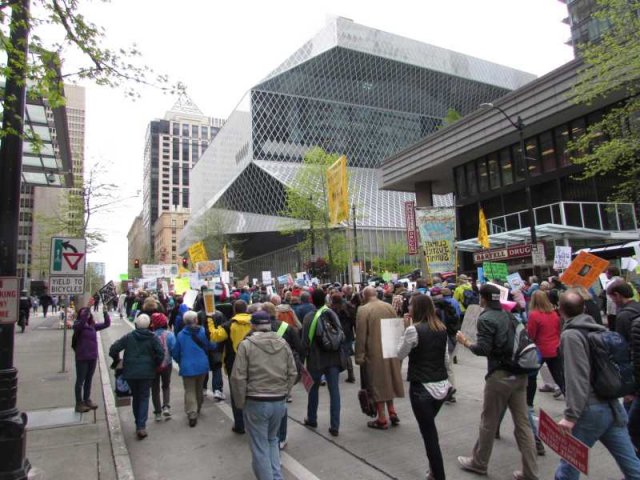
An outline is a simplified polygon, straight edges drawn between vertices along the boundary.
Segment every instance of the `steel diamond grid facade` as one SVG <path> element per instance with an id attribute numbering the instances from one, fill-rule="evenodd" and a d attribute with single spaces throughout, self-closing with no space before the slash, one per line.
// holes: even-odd
<path id="1" fill-rule="evenodd" d="M 284 209 L 284 186 L 292 186 L 305 153 L 316 145 L 328 151 L 347 155 L 350 169 L 350 193 L 360 212 L 359 227 L 374 229 L 403 229 L 402 205 L 405 200 L 414 199 L 411 193 L 378 191 L 377 169 L 385 158 L 437 130 L 449 108 L 466 115 L 480 104 L 499 97 L 532 79 L 528 74 L 369 28 L 338 18 L 300 49 L 245 96 L 193 170 L 191 192 L 192 222 L 210 208 L 239 213 L 238 218 L 253 218 L 238 229 L 239 225 L 228 225 L 229 232 L 249 233 L 263 231 L 257 220 L 260 216 L 269 217 L 271 225 Z M 182 237 L 181 250 L 193 241 L 187 228 Z"/>

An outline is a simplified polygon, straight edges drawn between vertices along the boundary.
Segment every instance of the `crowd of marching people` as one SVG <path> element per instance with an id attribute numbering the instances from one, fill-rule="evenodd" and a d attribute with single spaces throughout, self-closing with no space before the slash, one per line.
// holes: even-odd
<path id="1" fill-rule="evenodd" d="M 302 381 L 308 394 L 305 427 L 318 429 L 319 388 L 326 384 L 329 395 L 329 435 L 340 436 L 340 373 L 346 371 L 345 381 L 354 384 L 358 365 L 362 387 L 358 396 L 363 411 L 373 417 L 365 426 L 378 430 L 393 428 L 406 420 L 399 417 L 394 401 L 405 396 L 405 379 L 409 382 L 408 398 L 425 445 L 428 480 L 446 479 L 435 419 L 444 403 L 455 404 L 457 387 L 452 367 L 461 348 L 488 359 L 477 441 L 468 455 L 457 457 L 460 468 L 483 476 L 488 473 L 493 444 L 500 436 L 500 424 L 508 409 L 512 416 L 523 467 L 513 473 L 513 479 L 539 480 L 537 456 L 545 454 L 534 412 L 535 393 L 548 391 L 567 405 L 558 426 L 590 447 L 599 441 L 608 449 L 627 479 L 640 479 L 640 397 L 635 396 L 640 373 L 640 306 L 637 289 L 612 267 L 607 272 L 608 282 L 600 296 L 585 288 L 563 285 L 555 276 L 544 282 L 533 276 L 518 290 L 494 282 L 478 285 L 466 276 L 391 282 L 359 288 L 338 284 L 287 286 L 276 292 L 265 286 L 232 288 L 215 286 L 215 311 L 207 311 L 204 286 L 192 305 L 187 305 L 183 296 L 129 292 L 120 296 L 113 310 L 135 323 L 135 330 L 116 341 L 109 350 L 117 378 L 131 396 L 137 438 L 146 438 L 150 397 L 155 421 L 170 420 L 173 361 L 184 386 L 184 414 L 189 427 L 196 427 L 207 389 L 216 401 L 224 401 L 223 384 L 227 380 L 233 414 L 232 434 L 248 434 L 253 470 L 257 479 L 282 479 L 279 452 L 287 446 L 287 405 L 293 385 Z M 91 381 L 98 359 L 96 332 L 110 326 L 110 316 L 105 307 L 103 323 L 96 323 L 90 307 L 79 309 L 72 341 L 76 356 L 76 411 L 85 412 L 97 407 L 91 400 Z M 403 318 L 405 329 L 397 344 L 397 357 L 383 356 L 382 319 Z M 562 459 L 554 477 L 559 480 L 579 478 L 579 471 Z M 627 378 L 612 378 L 608 354 L 617 354 L 619 370 L 627 369 Z M 550 374 L 544 385 L 538 385 L 538 373 L 543 364 Z M 474 312 L 475 329 L 462 328 L 467 314 Z M 403 359 L 408 358 L 406 378 L 401 371 Z"/>

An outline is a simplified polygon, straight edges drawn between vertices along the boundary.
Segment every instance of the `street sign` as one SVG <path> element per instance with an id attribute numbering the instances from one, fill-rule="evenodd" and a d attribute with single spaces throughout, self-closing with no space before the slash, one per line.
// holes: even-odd
<path id="1" fill-rule="evenodd" d="M 48 293 L 51 295 L 76 295 L 84 293 L 84 276 L 80 275 L 81 276 L 49 276 L 49 288 Z"/>
<path id="2" fill-rule="evenodd" d="M 536 245 L 531 245 L 531 249 L 532 263 L 535 266 L 542 266 L 546 264 L 546 258 L 545 251 L 543 242 Z"/>
<path id="3" fill-rule="evenodd" d="M 19 313 L 19 279 L 16 277 L 0 277 L 0 324 L 9 324 L 16 323 Z"/>
<path id="4" fill-rule="evenodd" d="M 51 237 L 51 254 L 50 275 L 57 276 L 73 275 L 85 275 L 86 248 L 86 240 L 82 238 Z"/>

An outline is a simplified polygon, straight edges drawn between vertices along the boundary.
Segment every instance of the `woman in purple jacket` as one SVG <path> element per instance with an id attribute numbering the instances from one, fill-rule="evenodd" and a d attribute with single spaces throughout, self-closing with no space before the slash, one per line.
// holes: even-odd
<path id="1" fill-rule="evenodd" d="M 104 323 L 96 324 L 89 308 L 84 306 L 79 311 L 73 326 L 74 332 L 72 342 L 72 347 L 75 351 L 76 369 L 75 395 L 76 401 L 75 412 L 84 413 L 90 410 L 94 410 L 98 407 L 90 398 L 92 380 L 96 367 L 98 356 L 98 351 L 97 336 L 96 332 L 109 327 L 111 322 L 106 308 L 103 307 Z"/>

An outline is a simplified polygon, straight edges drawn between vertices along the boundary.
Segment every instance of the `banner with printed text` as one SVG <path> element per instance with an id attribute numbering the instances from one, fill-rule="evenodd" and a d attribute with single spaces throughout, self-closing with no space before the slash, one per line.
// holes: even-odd
<path id="1" fill-rule="evenodd" d="M 438 273 L 455 271 L 455 247 L 456 225 L 455 208 L 450 208 L 428 208 L 416 210 L 416 220 L 420 236 L 422 248 L 424 249 L 426 261 L 431 274 Z"/>
<path id="2" fill-rule="evenodd" d="M 202 241 L 194 243 L 188 249 L 189 256 L 192 264 L 196 264 L 200 262 L 205 262 L 209 260 L 204 244 Z"/>
<path id="3" fill-rule="evenodd" d="M 332 225 L 348 220 L 349 216 L 349 198 L 348 189 L 347 166 L 347 158 L 343 155 L 333 164 L 327 168 L 327 174 L 326 178 L 328 207 L 330 219 Z"/>

